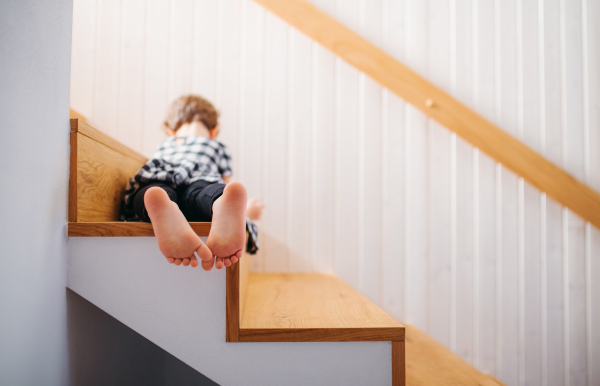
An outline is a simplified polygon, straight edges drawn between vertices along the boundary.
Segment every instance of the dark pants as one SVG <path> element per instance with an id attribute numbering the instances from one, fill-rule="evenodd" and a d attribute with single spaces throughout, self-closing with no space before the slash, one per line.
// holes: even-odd
<path id="1" fill-rule="evenodd" d="M 188 221 L 199 222 L 210 222 L 212 219 L 212 205 L 222 194 L 226 184 L 210 182 L 199 180 L 188 186 L 185 186 L 175 189 L 163 183 L 156 183 L 150 184 L 140 189 L 133 199 L 133 205 L 136 215 L 143 221 L 150 222 L 144 203 L 144 196 L 146 191 L 152 187 L 159 187 L 166 191 L 171 201 L 177 203 L 180 209 Z"/>

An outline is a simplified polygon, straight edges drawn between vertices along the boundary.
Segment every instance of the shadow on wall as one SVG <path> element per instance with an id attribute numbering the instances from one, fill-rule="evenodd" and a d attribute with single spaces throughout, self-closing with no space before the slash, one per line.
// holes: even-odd
<path id="1" fill-rule="evenodd" d="M 67 289 L 67 306 L 69 341 L 71 386 L 84 385 L 88 386 L 103 385 L 178 385 L 213 386 L 217 384 L 112 317 L 71 290 Z"/>

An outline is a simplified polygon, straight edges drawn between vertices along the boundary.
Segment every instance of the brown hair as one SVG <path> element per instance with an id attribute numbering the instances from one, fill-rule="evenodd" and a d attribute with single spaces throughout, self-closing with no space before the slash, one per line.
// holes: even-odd
<path id="1" fill-rule="evenodd" d="M 197 95 L 185 95 L 175 100 L 168 109 L 164 125 L 176 132 L 182 125 L 196 121 L 203 123 L 209 131 L 217 127 L 219 113 L 209 101 Z"/>

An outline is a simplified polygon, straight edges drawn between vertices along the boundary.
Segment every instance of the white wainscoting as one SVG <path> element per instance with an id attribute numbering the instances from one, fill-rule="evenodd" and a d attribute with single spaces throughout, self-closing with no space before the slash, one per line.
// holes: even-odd
<path id="1" fill-rule="evenodd" d="M 260 226 L 261 251 L 252 261 L 256 271 L 314 271 L 335 272 L 399 320 L 415 324 L 482 371 L 492 373 L 508 385 L 600 385 L 600 240 L 599 232 L 503 167 L 249 0 L 74 0 L 74 16 L 71 103 L 91 124 L 148 156 L 163 137 L 160 127 L 167 104 L 183 93 L 198 93 L 215 102 L 222 115 L 222 139 L 233 151 L 235 176 L 268 206 Z M 600 0 L 368 0 L 313 0 L 315 4 L 583 181 L 600 191 Z"/>

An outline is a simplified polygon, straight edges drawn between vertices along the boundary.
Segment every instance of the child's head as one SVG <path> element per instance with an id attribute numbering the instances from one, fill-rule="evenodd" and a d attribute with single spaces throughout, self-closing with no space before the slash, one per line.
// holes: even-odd
<path id="1" fill-rule="evenodd" d="M 218 112 L 210 102 L 200 96 L 194 95 L 185 95 L 175 100 L 169 107 L 164 124 L 168 134 L 173 135 L 184 125 L 196 122 L 202 123 L 210 133 L 213 139 L 218 131 Z"/>

